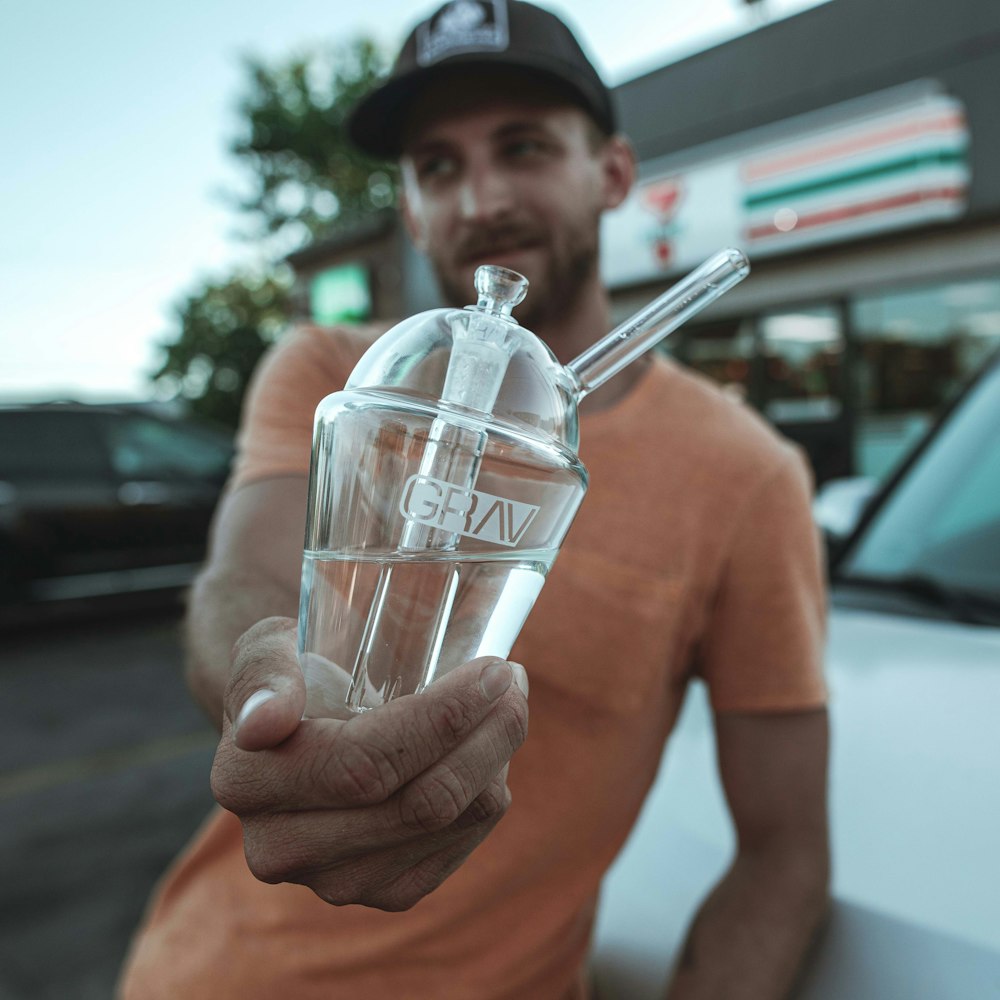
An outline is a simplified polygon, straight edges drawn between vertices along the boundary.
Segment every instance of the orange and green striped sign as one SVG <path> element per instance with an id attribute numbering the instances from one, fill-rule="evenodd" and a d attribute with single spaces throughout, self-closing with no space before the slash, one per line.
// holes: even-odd
<path id="1" fill-rule="evenodd" d="M 968 134 L 960 105 L 942 94 L 917 104 L 851 121 L 757 152 L 742 161 L 744 232 L 749 248 L 775 250 L 865 235 L 869 233 L 953 217 L 962 213 L 969 181 Z"/>
<path id="2" fill-rule="evenodd" d="M 955 218 L 964 214 L 970 182 L 969 133 L 959 100 L 921 85 L 901 93 L 881 95 L 875 103 L 840 105 L 780 123 L 782 139 L 773 139 L 773 127 L 748 132 L 729 141 L 729 148 L 721 154 L 711 147 L 687 150 L 641 165 L 640 180 L 624 204 L 603 219 L 602 274 L 611 287 L 641 282 L 692 267 L 723 245 L 740 245 L 752 259 Z"/>

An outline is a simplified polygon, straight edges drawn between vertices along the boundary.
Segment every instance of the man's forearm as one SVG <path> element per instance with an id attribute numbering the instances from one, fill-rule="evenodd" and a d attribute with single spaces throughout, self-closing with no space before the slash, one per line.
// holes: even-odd
<path id="1" fill-rule="evenodd" d="M 245 631 L 260 620 L 275 615 L 294 616 L 297 612 L 297 594 L 259 574 L 237 574 L 214 570 L 210 566 L 198 577 L 189 595 L 185 626 L 186 668 L 185 675 L 191 694 L 221 731 L 223 695 L 229 678 L 233 645 Z"/>
<path id="2" fill-rule="evenodd" d="M 668 1000 L 782 1000 L 789 996 L 805 959 L 822 926 L 829 907 L 828 881 L 830 868 L 824 851 L 797 855 L 774 851 L 741 855 L 703 903 L 692 924 L 668 992 Z"/>

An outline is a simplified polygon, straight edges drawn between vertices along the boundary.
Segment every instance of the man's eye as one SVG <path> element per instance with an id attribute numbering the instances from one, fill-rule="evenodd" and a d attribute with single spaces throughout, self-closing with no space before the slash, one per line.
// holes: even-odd
<path id="1" fill-rule="evenodd" d="M 440 157 L 431 157 L 416 163 L 416 171 L 419 179 L 428 179 L 443 178 L 453 175 L 456 171 L 457 165 L 454 159 L 450 157 L 438 156 Z"/>
<path id="2" fill-rule="evenodd" d="M 505 150 L 507 156 L 513 159 L 525 158 L 529 158 L 543 153 L 545 149 L 544 145 L 540 140 L 527 138 L 510 142 L 506 145 Z"/>

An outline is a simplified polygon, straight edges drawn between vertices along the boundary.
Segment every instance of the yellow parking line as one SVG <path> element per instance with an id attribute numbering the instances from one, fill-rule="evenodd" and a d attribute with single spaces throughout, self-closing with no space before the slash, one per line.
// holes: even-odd
<path id="1" fill-rule="evenodd" d="M 22 795 L 53 788 L 73 782 L 84 780 L 135 767 L 157 763 L 200 750 L 213 748 L 219 739 L 215 733 L 203 732 L 170 736 L 135 745 L 114 748 L 83 756 L 0 774 L 0 801 Z"/>

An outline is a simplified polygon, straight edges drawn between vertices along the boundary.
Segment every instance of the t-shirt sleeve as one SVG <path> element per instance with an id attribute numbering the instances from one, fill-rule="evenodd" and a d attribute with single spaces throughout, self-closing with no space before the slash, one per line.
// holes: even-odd
<path id="1" fill-rule="evenodd" d="M 826 623 L 826 590 L 820 537 L 811 514 L 811 476 L 800 453 L 790 446 L 784 449 L 777 465 L 746 498 L 734 524 L 732 539 L 699 658 L 699 672 L 707 684 L 713 709 L 721 712 L 800 710 L 822 706 L 827 697 L 822 668 Z"/>
<path id="2" fill-rule="evenodd" d="M 253 375 L 244 402 L 237 442 L 237 453 L 229 486 L 231 490 L 255 480 L 285 475 L 308 475 L 310 460 L 313 422 L 316 407 L 325 396 L 342 388 L 368 341 L 359 333 L 329 328 L 303 327 L 288 334 L 266 353 Z"/>

